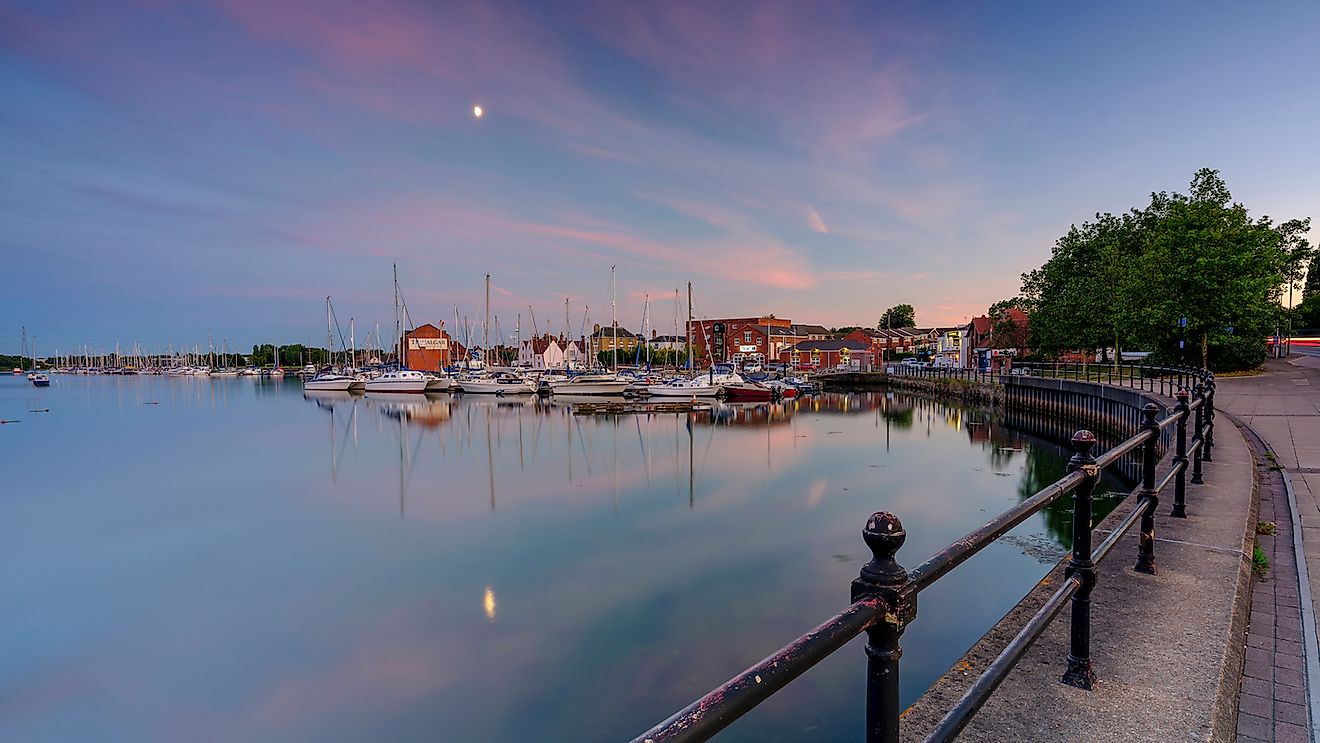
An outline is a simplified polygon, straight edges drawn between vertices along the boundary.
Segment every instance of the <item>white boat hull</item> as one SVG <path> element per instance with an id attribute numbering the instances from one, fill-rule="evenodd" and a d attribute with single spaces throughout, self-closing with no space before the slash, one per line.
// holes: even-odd
<path id="1" fill-rule="evenodd" d="M 464 393 L 475 394 L 502 394 L 506 395 L 513 394 L 519 395 L 524 394 L 534 394 L 534 390 L 530 383 L 522 382 L 510 384 L 487 380 L 462 380 L 456 383 Z"/>
<path id="2" fill-rule="evenodd" d="M 364 383 L 358 380 L 350 379 L 335 379 L 333 380 L 307 380 L 304 384 L 304 389 L 308 391 L 322 391 L 333 392 L 338 391 L 347 392 L 354 389 L 363 389 Z"/>
<path id="3" fill-rule="evenodd" d="M 718 387 L 708 385 L 685 387 L 670 385 L 652 385 L 647 388 L 651 396 L 672 397 L 716 397 L 720 391 Z"/>
<path id="4" fill-rule="evenodd" d="M 447 377 L 438 378 L 433 377 L 428 379 L 425 388 L 424 392 L 445 392 L 450 390 L 453 385 L 453 381 Z"/>
<path id="5" fill-rule="evenodd" d="M 630 383 L 626 381 L 592 381 L 578 383 L 571 380 L 551 385 L 551 393 L 557 395 L 623 395 Z"/>
<path id="6" fill-rule="evenodd" d="M 399 379 L 377 378 L 365 382 L 365 391 L 369 393 L 424 393 L 428 386 L 428 379 Z"/>

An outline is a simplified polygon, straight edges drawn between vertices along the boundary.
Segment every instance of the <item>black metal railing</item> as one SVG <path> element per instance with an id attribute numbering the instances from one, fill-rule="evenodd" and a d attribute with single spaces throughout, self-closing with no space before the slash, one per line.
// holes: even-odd
<path id="1" fill-rule="evenodd" d="M 1190 387 L 1205 373 L 1192 367 L 1127 363 L 1117 364 L 1070 362 L 1011 362 L 994 372 L 977 368 L 900 364 L 886 364 L 882 370 L 892 376 L 927 379 L 957 379 L 984 384 L 1001 384 L 1006 379 L 1023 376 L 1095 382 L 1155 393 L 1171 398 L 1177 389 Z"/>
<path id="2" fill-rule="evenodd" d="M 851 585 L 851 606 L 634 739 L 633 743 L 664 743 L 707 740 L 855 637 L 866 632 L 867 668 L 865 742 L 899 743 L 899 664 L 901 635 L 916 616 L 918 594 L 1029 517 L 1068 494 L 1073 499 L 1072 548 L 1062 583 L 943 717 L 926 739 L 927 743 L 954 739 L 1063 608 L 1070 604 L 1070 644 L 1060 681 L 1089 691 L 1097 678 L 1091 655 L 1091 595 L 1097 581 L 1098 565 L 1135 524 L 1140 533 L 1134 571 L 1157 573 L 1154 515 L 1162 491 L 1174 484 L 1173 517 L 1187 517 L 1187 474 L 1194 485 L 1203 482 L 1202 461 L 1208 461 L 1213 442 L 1214 377 L 1206 372 L 1179 370 L 1176 376 L 1187 384 L 1172 390 L 1176 403 L 1164 419 L 1157 419 L 1162 407 L 1152 400 L 1144 404 L 1135 434 L 1096 456 L 1097 437 L 1089 430 L 1078 430 L 1070 439 L 1074 451 L 1066 475 L 958 540 L 908 572 L 895 559 L 907 536 L 900 519 L 890 512 L 877 512 L 871 516 L 861 534 L 873 556 Z M 1139 451 L 1142 475 L 1133 507 L 1097 547 L 1092 545 L 1093 492 L 1103 470 Z M 1157 481 L 1160 443 L 1169 431 L 1174 453 L 1167 473 Z M 1115 384 L 1143 377 L 1118 374 Z M 1188 441 L 1188 419 L 1192 419 L 1192 440 Z"/>
<path id="3" fill-rule="evenodd" d="M 997 384 L 999 379 L 999 373 L 977 368 L 965 368 L 945 366 L 920 366 L 900 363 L 883 366 L 884 371 L 893 376 L 927 379 L 954 379 L 983 384 Z"/>

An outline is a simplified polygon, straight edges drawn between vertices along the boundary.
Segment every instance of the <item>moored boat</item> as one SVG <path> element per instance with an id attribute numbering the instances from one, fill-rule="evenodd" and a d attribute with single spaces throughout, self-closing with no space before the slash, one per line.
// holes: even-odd
<path id="1" fill-rule="evenodd" d="M 367 393 L 384 393 L 388 392 L 401 393 L 422 393 L 426 391 L 429 381 L 428 377 L 420 372 L 412 370 L 403 369 L 388 371 L 375 378 L 368 380 L 364 384 Z"/>
<path id="2" fill-rule="evenodd" d="M 450 377 L 433 373 L 426 373 L 427 381 L 424 391 L 430 393 L 449 392 L 453 387 L 453 381 Z"/>
<path id="3" fill-rule="evenodd" d="M 535 390 L 530 382 L 519 376 L 508 372 L 498 372 L 488 376 L 476 376 L 466 379 L 457 380 L 457 384 L 464 393 L 477 394 L 497 394 L 501 395 L 514 394 L 533 394 Z"/>
<path id="4" fill-rule="evenodd" d="M 340 391 L 345 392 L 365 389 L 365 383 L 361 380 L 346 375 L 330 372 L 325 372 L 305 381 L 304 389 L 308 391 Z"/>
<path id="5" fill-rule="evenodd" d="M 663 384 L 649 385 L 646 389 L 652 397 L 716 397 L 719 391 L 719 387 L 713 384 L 703 375 L 692 379 L 678 378 Z"/>
<path id="6" fill-rule="evenodd" d="M 50 380 L 49 375 L 44 372 L 34 372 L 28 376 L 32 383 L 36 387 L 50 387 Z"/>
<path id="7" fill-rule="evenodd" d="M 551 386 L 551 393 L 557 395 L 622 395 L 630 385 L 630 380 L 621 379 L 615 374 L 582 374 L 556 383 Z"/>

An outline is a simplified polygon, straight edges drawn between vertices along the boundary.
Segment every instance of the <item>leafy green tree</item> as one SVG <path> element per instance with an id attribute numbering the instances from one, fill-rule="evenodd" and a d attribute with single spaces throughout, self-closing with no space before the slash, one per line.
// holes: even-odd
<path id="1" fill-rule="evenodd" d="M 878 321 L 877 328 L 895 328 L 912 327 L 916 326 L 915 317 L 915 308 L 909 304 L 901 304 L 892 307 L 885 311 Z"/>
<path id="2" fill-rule="evenodd" d="M 1296 312 L 1292 305 L 1296 297 L 1296 291 L 1300 288 L 1308 266 L 1312 263 L 1317 250 L 1307 241 L 1307 234 L 1310 229 L 1310 218 L 1303 219 L 1295 219 L 1284 222 L 1277 227 L 1280 248 L 1284 256 L 1284 268 L 1285 288 L 1280 291 L 1280 302 L 1286 297 L 1287 327 L 1287 336 L 1292 334 Z"/>
<path id="3" fill-rule="evenodd" d="M 1194 174 L 1188 194 L 1154 192 L 1147 207 L 1120 215 L 1105 214 L 1072 229 L 1057 241 L 1050 259 L 1039 269 L 1023 274 L 1022 296 L 1027 300 L 1033 345 L 1047 355 L 1073 350 L 1143 346 L 1168 358 L 1181 358 L 1190 351 L 1204 365 L 1223 368 L 1251 365 L 1254 358 L 1264 359 L 1264 344 L 1258 340 L 1271 332 L 1281 310 L 1278 300 L 1286 281 L 1299 277 L 1301 264 L 1310 258 L 1309 246 L 1302 246 L 1308 220 L 1293 220 L 1276 229 L 1268 217 L 1253 219 L 1242 205 L 1234 202 L 1218 171 L 1203 169 Z"/>
<path id="4" fill-rule="evenodd" d="M 1144 215 L 1131 212 L 1123 215 L 1097 214 L 1094 221 L 1073 227 L 1056 242 L 1051 259 L 1039 269 L 1024 274 L 1021 300 L 1031 319 L 1031 345 L 1048 355 L 1056 355 L 1069 350 L 1114 348 L 1118 353 L 1132 341 L 1137 327 L 1138 295 L 1144 283 L 1135 270 L 1143 251 Z"/>
<path id="5" fill-rule="evenodd" d="M 1252 219 L 1243 205 L 1233 202 L 1226 184 L 1215 170 L 1205 168 L 1194 174 L 1188 195 L 1155 193 L 1146 211 L 1149 219 L 1147 247 L 1142 260 L 1144 275 L 1153 281 L 1143 309 L 1144 329 L 1156 346 L 1168 349 L 1180 335 L 1179 321 L 1186 317 L 1185 337 L 1198 348 L 1201 366 L 1210 368 L 1210 344 L 1234 342 L 1229 336 L 1263 339 L 1278 316 L 1277 290 L 1284 281 L 1286 258 L 1279 244 L 1281 238 L 1268 217 Z M 1264 344 L 1260 343 L 1262 361 Z"/>
<path id="6" fill-rule="evenodd" d="M 1028 344 L 1028 324 L 1018 320 L 1010 310 L 1026 311 L 1027 302 L 1019 296 L 1011 299 L 1002 300 L 991 305 L 988 314 L 992 321 L 991 338 L 991 347 L 1000 349 L 1015 348 L 1026 348 Z"/>

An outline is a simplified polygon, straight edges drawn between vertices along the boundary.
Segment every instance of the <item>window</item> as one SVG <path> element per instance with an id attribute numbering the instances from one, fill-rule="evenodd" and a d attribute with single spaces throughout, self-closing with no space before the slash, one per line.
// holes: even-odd
<path id="1" fill-rule="evenodd" d="M 752 333 L 749 331 L 745 331 L 743 335 L 743 340 L 745 344 L 750 344 L 752 341 Z"/>

